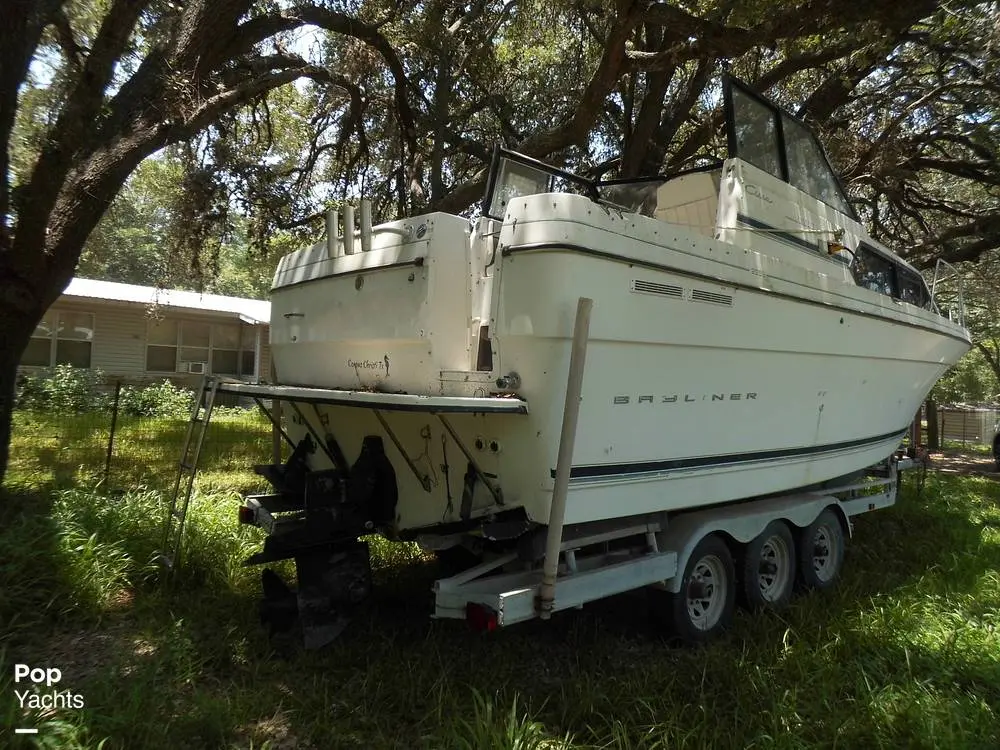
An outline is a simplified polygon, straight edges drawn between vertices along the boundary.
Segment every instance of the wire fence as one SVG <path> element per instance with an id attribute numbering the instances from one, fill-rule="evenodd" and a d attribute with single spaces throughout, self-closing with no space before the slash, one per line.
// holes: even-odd
<path id="1" fill-rule="evenodd" d="M 954 447 L 969 448 L 974 449 L 992 445 L 1000 422 L 1000 409 L 994 406 L 974 406 L 958 404 L 954 405 L 936 405 L 936 419 L 939 441 L 942 445 L 950 444 Z M 930 442 L 927 433 L 928 414 L 925 402 L 921 407 L 920 418 L 922 425 L 921 442 Z"/>
<path id="2" fill-rule="evenodd" d="M 72 482 L 101 481 L 111 489 L 127 489 L 138 486 L 171 491 L 176 478 L 189 419 L 183 416 L 149 417 L 122 414 L 112 410 L 64 414 L 35 410 L 17 410 L 14 415 L 11 458 L 11 468 L 26 475 L 50 476 L 56 485 Z M 262 480 L 253 473 L 253 464 L 270 463 L 273 433 L 270 423 L 257 409 L 226 408 L 217 410 L 208 426 L 199 463 L 199 485 L 210 483 L 219 487 L 247 490 L 261 486 Z"/>

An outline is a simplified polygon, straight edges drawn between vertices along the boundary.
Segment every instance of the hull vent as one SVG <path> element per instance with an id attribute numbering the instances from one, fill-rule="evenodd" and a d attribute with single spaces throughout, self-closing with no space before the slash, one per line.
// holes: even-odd
<path id="1" fill-rule="evenodd" d="M 683 294 L 683 290 L 680 286 L 664 284 L 643 280 L 635 279 L 630 282 L 630 290 L 634 293 L 650 294 L 660 296 L 676 298 L 681 298 Z"/>
<path id="2" fill-rule="evenodd" d="M 697 289 L 693 289 L 691 296 L 692 301 L 704 302 L 728 306 L 732 306 L 734 298 L 730 295 L 721 294 Z"/>

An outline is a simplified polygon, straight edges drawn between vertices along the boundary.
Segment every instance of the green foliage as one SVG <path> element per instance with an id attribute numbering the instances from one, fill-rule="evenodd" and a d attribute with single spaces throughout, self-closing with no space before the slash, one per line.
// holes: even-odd
<path id="1" fill-rule="evenodd" d="M 573 747 L 569 733 L 560 741 L 553 740 L 542 723 L 533 719 L 531 715 L 518 705 L 516 694 L 510 701 L 508 709 L 503 698 L 484 695 L 477 689 L 472 688 L 473 710 L 468 718 L 457 712 L 450 716 L 451 724 L 447 733 L 447 746 L 456 750 L 561 750 Z"/>
<path id="2" fill-rule="evenodd" d="M 800 8 L 781 2 L 708 2 L 636 6 L 527 0 L 515 3 L 436 0 L 405 9 L 383 0 L 315 5 L 323 11 L 336 6 L 340 23 L 285 30 L 193 76 L 177 71 L 144 96 L 144 128 L 167 128 L 162 112 L 181 119 L 182 105 L 217 95 L 252 70 L 309 70 L 304 80 L 250 97 L 234 97 L 240 108 L 215 113 L 202 127 L 141 160 L 84 247 L 78 271 L 83 276 L 257 296 L 265 293 L 274 262 L 288 244 L 304 244 L 322 231 L 321 210 L 364 193 L 373 199 L 376 222 L 443 206 L 469 212 L 493 145 L 499 142 L 573 168 L 602 174 L 673 171 L 724 156 L 717 80 L 724 69 L 736 73 L 802 116 L 823 134 L 852 194 L 879 238 L 924 266 L 939 254 L 970 257 L 997 246 L 997 67 L 993 61 L 996 8 L 984 2 L 939 9 L 857 5 L 843 1 Z M 71 3 L 58 34 L 50 27 L 22 84 L 10 146 L 13 185 L 24 187 L 82 66 L 64 45 L 75 38 L 82 56 L 108 12 L 103 4 Z M 113 110 L 112 100 L 151 51 L 173 43 L 172 31 L 199 14 L 194 5 L 165 3 L 149 7 L 132 33 L 122 33 L 115 71 L 106 91 L 94 90 L 102 120 Z M 264 2 L 247 11 L 253 19 L 274 6 Z M 333 81 L 314 72 L 337 71 Z"/>
<path id="3" fill-rule="evenodd" d="M 238 214 L 228 218 L 228 211 L 206 209 L 204 204 L 217 199 L 220 188 L 209 174 L 192 166 L 190 155 L 177 148 L 168 148 L 142 163 L 131 176 L 86 243 L 77 270 L 79 276 L 143 285 L 159 285 L 166 288 L 197 290 L 232 296 L 262 298 L 267 295 L 277 256 L 286 249 L 281 232 L 272 232 L 256 254 L 251 249 L 247 235 L 248 220 Z M 192 237 L 192 226 L 203 212 L 217 218 L 199 237 Z"/>
<path id="4" fill-rule="evenodd" d="M 15 406 L 20 409 L 43 412 L 70 414 L 101 410 L 107 407 L 109 402 L 106 390 L 102 389 L 105 379 L 103 372 L 98 369 L 78 368 L 65 363 L 36 373 L 19 377 L 15 395 Z"/>
<path id="5" fill-rule="evenodd" d="M 142 386 L 130 385 L 123 386 L 119 395 L 119 410 L 121 414 L 145 417 L 189 417 L 193 406 L 194 393 L 189 389 L 179 387 L 166 379 L 156 383 Z"/>
<path id="6" fill-rule="evenodd" d="M 8 727 L 27 721 L 55 737 L 48 746 L 94 749 L 104 737 L 106 750 L 143 747 L 291 748 L 364 747 L 633 750 L 769 747 L 784 750 L 824 747 L 996 748 L 1000 740 L 1000 484 L 990 477 L 973 478 L 931 473 L 920 496 L 908 476 L 896 507 L 858 517 L 842 580 L 834 591 L 801 595 L 782 614 L 740 612 L 729 634 L 701 649 L 670 648 L 647 620 L 641 591 L 483 636 L 458 623 L 429 620 L 428 590 L 441 570 L 409 546 L 371 537 L 378 586 L 372 600 L 336 642 L 316 653 L 267 639 L 257 618 L 258 568 L 241 564 L 261 544 L 261 532 L 235 524 L 236 487 L 246 480 L 233 469 L 217 472 L 227 457 L 215 454 L 192 502 L 185 566 L 172 587 L 158 584 L 150 558 L 159 546 L 166 480 L 116 494 L 83 478 L 77 486 L 53 491 L 37 463 L 13 465 L 13 486 L 36 488 L 5 495 L 0 512 L 0 643 L 0 720 Z M 86 698 L 86 710 L 24 717 L 14 702 L 10 674 L 12 661 L 55 665 L 64 670 L 64 685 Z M 16 438 L 16 453 L 46 455 L 46 440 Z M 131 439 L 131 462 L 151 466 L 141 440 Z M 255 460 L 246 444 L 237 464 Z"/>
<path id="7" fill-rule="evenodd" d="M 18 381 L 15 404 L 21 410 L 41 413 L 70 414 L 109 411 L 113 405 L 113 397 L 102 370 L 74 367 L 70 365 L 59 365 L 39 372 L 22 376 Z M 189 416 L 193 405 L 193 391 L 177 386 L 167 379 L 155 383 L 143 385 L 123 385 L 119 395 L 119 413 L 126 416 L 183 418 Z"/>
<path id="8" fill-rule="evenodd" d="M 938 404 L 958 403 L 995 403 L 1000 395 L 1000 386 L 994 373 L 979 349 L 974 348 L 969 352 L 942 376 L 933 389 L 932 396 Z"/>

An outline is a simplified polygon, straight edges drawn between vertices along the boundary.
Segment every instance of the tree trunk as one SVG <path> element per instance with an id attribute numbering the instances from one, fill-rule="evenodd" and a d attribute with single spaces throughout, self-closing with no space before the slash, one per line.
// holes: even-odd
<path id="1" fill-rule="evenodd" d="M 11 303 L 10 299 L 0 300 L 0 317 L 4 322 L 0 329 L 0 486 L 3 485 L 8 463 L 17 369 L 21 357 L 40 318 L 44 311 L 37 313 L 30 309 L 24 309 Z"/>
<path id="2" fill-rule="evenodd" d="M 936 452 L 940 451 L 940 441 L 937 406 L 933 398 L 928 397 L 925 404 L 927 427 L 927 447 L 930 452 Z"/>

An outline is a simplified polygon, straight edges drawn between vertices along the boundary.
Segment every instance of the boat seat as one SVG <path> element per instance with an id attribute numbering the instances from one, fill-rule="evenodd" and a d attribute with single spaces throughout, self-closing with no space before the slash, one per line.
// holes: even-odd
<path id="1" fill-rule="evenodd" d="M 686 227 L 690 230 L 711 238 L 715 237 L 721 173 L 721 168 L 708 171 L 699 171 L 678 176 L 660 185 L 656 193 L 656 206 L 653 215 L 656 219 Z"/>

